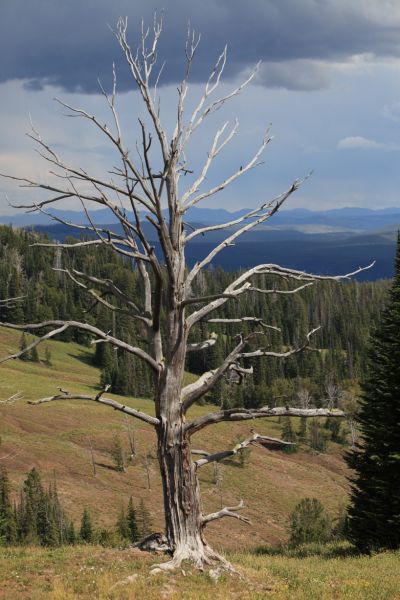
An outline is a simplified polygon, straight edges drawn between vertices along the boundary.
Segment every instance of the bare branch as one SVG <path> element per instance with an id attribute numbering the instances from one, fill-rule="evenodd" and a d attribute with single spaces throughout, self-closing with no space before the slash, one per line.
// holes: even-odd
<path id="1" fill-rule="evenodd" d="M 293 355 L 301 352 L 306 349 L 310 349 L 310 339 L 312 335 L 313 335 L 322 328 L 320 326 L 313 329 L 307 333 L 306 338 L 304 344 L 298 347 L 288 350 L 284 352 L 266 351 L 262 349 L 257 350 L 252 352 L 243 352 L 238 355 L 238 358 L 248 358 L 268 356 L 273 357 L 282 358 L 286 358 Z"/>
<path id="2" fill-rule="evenodd" d="M 86 331 L 99 337 L 103 342 L 107 342 L 114 346 L 137 356 L 146 362 L 154 371 L 159 372 L 162 370 L 162 366 L 157 362 L 146 352 L 140 348 L 135 347 L 104 332 L 96 327 L 83 322 L 73 321 L 50 320 L 35 324 L 22 324 L 0 323 L 3 327 L 20 330 L 35 330 L 55 326 L 57 328 L 44 335 L 34 342 L 24 350 L 11 356 L 8 356 L 0 360 L 0 364 L 11 359 L 17 358 L 30 349 L 37 345 L 42 341 L 60 333 L 70 327 L 72 327 Z"/>
<path id="3" fill-rule="evenodd" d="M 206 350 L 213 346 L 216 342 L 217 341 L 217 337 L 215 334 L 215 336 L 201 342 L 187 344 L 186 348 L 186 352 L 194 352 L 199 351 Z"/>
<path id="4" fill-rule="evenodd" d="M 226 517 L 230 517 L 235 518 L 247 524 L 251 524 L 251 521 L 246 517 L 237 513 L 240 509 L 244 508 L 244 504 L 242 500 L 237 506 L 225 507 L 219 511 L 214 513 L 211 513 L 203 517 L 202 522 L 203 528 L 209 523 L 216 520 Z"/>
<path id="5" fill-rule="evenodd" d="M 266 134 L 260 147 L 250 161 L 245 166 L 241 166 L 237 171 L 222 182 L 216 186 L 205 192 L 201 193 L 188 202 L 183 206 L 183 210 L 186 211 L 203 200 L 210 197 L 223 190 L 235 181 L 240 177 L 259 164 L 259 159 L 265 149 L 272 139 Z M 206 163 L 202 173 L 199 178 L 195 183 L 194 190 L 188 190 L 186 198 L 189 198 L 196 191 L 203 180 L 213 159 L 219 152 L 221 148 L 225 145 L 226 141 L 218 148 L 214 149 L 214 146 L 218 141 L 217 135 L 211 151 L 211 156 Z M 230 140 L 236 132 L 235 127 L 227 139 Z"/>
<path id="6" fill-rule="evenodd" d="M 106 302 L 99 296 L 98 296 L 94 290 L 88 288 L 86 285 L 79 281 L 79 278 L 83 279 L 105 289 L 105 292 L 111 294 L 119 300 L 134 312 L 129 314 L 134 318 L 139 319 L 149 326 L 153 325 L 151 319 L 136 313 L 140 313 L 139 307 L 122 292 L 111 280 L 98 278 L 72 268 L 72 272 L 67 269 L 59 269 L 53 268 L 54 271 L 65 273 L 77 285 L 84 288 L 100 302 L 104 304 L 112 310 L 116 310 L 117 307 L 113 306 Z"/>
<path id="7" fill-rule="evenodd" d="M 192 195 L 196 193 L 203 182 L 213 161 L 223 149 L 233 138 L 236 134 L 240 123 L 236 120 L 234 126 L 229 134 L 223 142 L 219 145 L 219 141 L 225 130 L 228 125 L 227 121 L 215 135 L 211 149 L 208 154 L 207 159 L 199 176 L 193 184 L 183 195 L 181 199 L 182 206 Z"/>
<path id="8" fill-rule="evenodd" d="M 149 257 L 140 253 L 125 251 L 120 248 L 117 248 L 117 245 L 130 246 L 127 242 L 122 241 L 118 239 L 112 239 L 102 238 L 98 239 L 84 241 L 80 242 L 79 241 L 71 243 L 60 243 L 36 242 L 30 245 L 32 246 L 39 247 L 62 248 L 70 248 L 74 249 L 80 247 L 95 246 L 104 244 L 112 247 L 118 252 L 136 260 L 140 260 L 142 261 L 149 262 Z"/>
<path id="9" fill-rule="evenodd" d="M 156 62 L 156 52 L 160 35 L 162 31 L 162 17 L 159 23 L 156 23 L 153 29 L 154 35 L 150 50 L 145 49 L 146 35 L 142 35 L 142 46 L 141 50 L 142 62 L 142 66 L 139 61 L 138 55 L 134 56 L 126 38 L 127 24 L 127 19 L 119 18 L 117 25 L 117 31 L 114 33 L 125 55 L 133 77 L 138 87 L 152 121 L 158 137 L 163 156 L 164 161 L 167 162 L 169 158 L 169 145 L 166 133 L 161 124 L 157 109 L 155 107 L 152 95 L 150 89 L 150 76 L 153 68 Z"/>
<path id="10" fill-rule="evenodd" d="M 17 303 L 23 300 L 23 299 L 27 297 L 23 295 L 22 296 L 12 297 L 0 300 L 0 307 L 11 308 L 15 307 L 16 303 Z"/>
<path id="11" fill-rule="evenodd" d="M 181 399 L 183 412 L 185 412 L 200 398 L 210 391 L 214 386 L 223 376 L 230 369 L 236 370 L 240 376 L 246 372 L 246 370 L 237 365 L 237 361 L 244 358 L 268 356 L 280 358 L 286 358 L 300 352 L 309 347 L 310 339 L 321 327 L 317 327 L 309 332 L 306 336 L 305 342 L 302 346 L 282 352 L 267 351 L 262 349 L 259 349 L 253 352 L 242 352 L 245 347 L 253 338 L 262 334 L 262 332 L 253 332 L 244 337 L 234 349 L 229 354 L 218 368 L 205 373 L 195 382 L 182 389 Z"/>
<path id="12" fill-rule="evenodd" d="M 376 261 L 364 267 L 360 267 L 352 272 L 341 275 L 330 276 L 312 274 L 297 270 L 287 268 L 274 264 L 262 264 L 252 268 L 244 272 L 226 287 L 224 291 L 219 294 L 204 299 L 204 301 L 210 300 L 209 304 L 194 312 L 186 320 L 189 329 L 196 323 L 201 320 L 210 313 L 226 303 L 228 299 L 236 297 L 241 294 L 250 291 L 261 291 L 257 288 L 255 288 L 247 281 L 252 277 L 258 275 L 275 275 L 287 280 L 305 281 L 311 283 L 319 280 L 336 281 L 347 279 L 373 267 Z M 202 302 L 202 299 L 188 298 L 183 302 L 188 303 Z M 294 290 L 290 293 L 295 293 L 304 288 L 300 286 Z M 189 293 L 190 287 L 189 285 L 186 292 Z M 273 293 L 270 289 L 266 293 Z M 274 294 L 280 290 L 273 290 Z"/>
<path id="13" fill-rule="evenodd" d="M 315 283 L 312 281 L 292 289 L 286 290 L 278 289 L 274 288 L 270 289 L 264 289 L 251 286 L 248 291 L 251 292 L 251 291 L 263 294 L 267 294 L 288 295 L 295 294 L 310 286 L 311 286 Z"/>
<path id="14" fill-rule="evenodd" d="M 272 407 L 266 406 L 259 409 L 246 409 L 238 408 L 215 412 L 199 417 L 186 425 L 186 431 L 190 436 L 210 425 L 226 421 L 228 422 L 250 420 L 259 418 L 278 417 L 282 416 L 295 417 L 304 417 L 308 418 L 313 417 L 345 418 L 346 414 L 342 411 L 338 410 L 332 410 L 317 408 L 306 409 L 286 407 Z"/>
<path id="15" fill-rule="evenodd" d="M 219 324 L 226 324 L 249 323 L 254 323 L 263 327 L 263 328 L 270 329 L 280 332 L 281 330 L 280 328 L 272 325 L 265 324 L 261 318 L 253 317 L 243 317 L 239 318 L 214 318 L 206 320 L 208 323 Z"/>
<path id="16" fill-rule="evenodd" d="M 232 364 L 236 363 L 238 357 L 247 344 L 259 332 L 253 332 L 240 341 L 237 345 L 228 355 L 217 369 L 208 371 L 199 377 L 197 381 L 182 388 L 181 396 L 182 410 L 184 414 L 190 407 L 195 402 L 213 388 L 214 386 L 230 368 Z"/>
<path id="17" fill-rule="evenodd" d="M 297 180 L 292 184 L 288 190 L 269 203 L 265 205 L 261 215 L 256 218 L 250 223 L 244 225 L 230 235 L 213 249 L 203 260 L 195 264 L 188 276 L 186 284 L 188 290 L 188 287 L 200 270 L 210 263 L 222 250 L 234 243 L 236 239 L 264 222 L 273 216 L 283 204 L 299 187 L 306 178 L 303 180 Z"/>
<path id="18" fill-rule="evenodd" d="M 260 435 L 255 433 L 250 437 L 235 445 L 232 449 L 212 454 L 200 450 L 192 451 L 192 453 L 202 454 L 204 458 L 196 460 L 193 465 L 197 468 L 213 462 L 219 462 L 225 459 L 238 454 L 250 445 L 256 445 L 260 443 L 266 444 L 269 443 L 275 445 L 281 445 L 285 446 L 289 445 L 293 445 L 293 443 L 269 436 Z"/>
<path id="19" fill-rule="evenodd" d="M 253 209 L 244 215 L 236 219 L 226 222 L 218 224 L 207 226 L 202 228 L 196 229 L 190 234 L 186 236 L 186 241 L 187 243 L 199 235 L 203 235 L 211 231 L 216 231 L 229 228 L 239 224 L 251 218 L 258 216 L 260 212 L 265 210 L 266 206 L 271 207 L 273 203 L 264 203 L 260 206 L 255 209 Z"/>
<path id="20" fill-rule="evenodd" d="M 22 392 L 16 392 L 16 393 L 12 395 L 8 398 L 4 400 L 0 400 L 0 405 L 9 405 L 13 404 L 18 401 L 22 399 L 23 399 L 23 397 Z"/>
<path id="21" fill-rule="evenodd" d="M 252 81 L 260 64 L 259 62 L 248 78 L 241 84 L 228 94 L 212 102 L 204 108 L 205 104 L 212 93 L 216 90 L 219 85 L 222 74 L 226 63 L 227 51 L 226 45 L 224 49 L 218 58 L 211 74 L 205 86 L 203 94 L 193 112 L 189 122 L 182 142 L 181 149 L 183 150 L 192 135 L 201 124 L 207 116 L 217 111 L 230 99 L 240 94 L 245 87 Z"/>
<path id="22" fill-rule="evenodd" d="M 51 331 L 35 340 L 25 348 L 16 353 L 0 359 L 0 364 L 9 360 L 16 359 L 27 353 L 34 348 L 47 339 L 49 339 L 63 332 L 68 328 L 68 324 L 64 324 L 58 328 Z M 10 327 L 15 328 L 11 325 L 6 323 L 1 323 L 2 326 L 6 327 Z M 25 326 L 18 326 L 14 327 L 20 329 L 25 329 Z"/>
<path id="23" fill-rule="evenodd" d="M 65 400 L 84 400 L 93 401 L 112 408 L 125 414 L 129 415 L 154 426 L 159 425 L 159 419 L 125 405 L 123 405 L 112 399 L 103 397 L 103 395 L 108 389 L 104 389 L 95 396 L 93 396 L 82 394 L 68 393 L 70 392 L 61 389 L 61 393 L 54 396 L 44 398 L 34 401 L 29 401 L 28 404 L 37 405 L 54 401 Z"/>

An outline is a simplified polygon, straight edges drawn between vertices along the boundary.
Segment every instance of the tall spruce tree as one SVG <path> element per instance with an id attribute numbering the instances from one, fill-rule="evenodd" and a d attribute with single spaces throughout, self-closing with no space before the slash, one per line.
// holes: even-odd
<path id="1" fill-rule="evenodd" d="M 10 495 L 10 485 L 6 468 L 1 466 L 0 471 L 0 545 L 4 544 L 13 543 L 16 541 L 17 535 L 16 521 L 11 502 Z"/>
<path id="2" fill-rule="evenodd" d="M 348 464 L 355 470 L 349 515 L 350 537 L 360 551 L 368 553 L 375 550 L 400 548 L 400 351 L 400 232 L 398 238 L 395 265 L 395 275 L 381 323 L 372 337 L 370 345 L 368 371 L 366 381 L 363 386 L 360 411 L 356 417 L 361 436 L 360 442 L 347 458 Z"/>
<path id="3" fill-rule="evenodd" d="M 130 498 L 127 513 L 127 519 L 129 530 L 129 536 L 131 541 L 134 542 L 138 541 L 140 537 L 138 529 L 136 514 L 136 510 L 133 504 L 132 496 Z"/>
<path id="4" fill-rule="evenodd" d="M 141 498 L 139 505 L 136 512 L 136 518 L 138 533 L 139 538 L 143 538 L 152 533 L 152 522 L 149 510 L 145 504 L 143 498 Z"/>
<path id="5" fill-rule="evenodd" d="M 87 543 L 92 543 L 94 535 L 93 531 L 93 527 L 91 517 L 89 510 L 85 508 L 82 516 L 80 530 L 80 536 L 82 540 Z"/>
<path id="6" fill-rule="evenodd" d="M 130 539 L 130 530 L 126 512 L 124 507 L 122 504 L 117 520 L 116 525 L 116 529 L 121 538 L 126 539 Z"/>

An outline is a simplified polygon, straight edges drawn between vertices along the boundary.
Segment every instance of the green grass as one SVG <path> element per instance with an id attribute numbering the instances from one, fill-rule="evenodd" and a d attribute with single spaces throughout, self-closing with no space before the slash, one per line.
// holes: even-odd
<path id="1" fill-rule="evenodd" d="M 216 600 L 220 599 L 257 600 L 265 599 L 282 600 L 398 600 L 400 596 L 400 553 L 384 553 L 371 557 L 341 556 L 338 548 L 327 548 L 325 552 L 305 557 L 288 556 L 284 553 L 272 556 L 256 555 L 249 553 L 229 553 L 228 557 L 239 571 L 242 577 L 223 575 L 216 582 L 206 573 L 198 573 L 184 566 L 184 571 L 165 575 L 149 575 L 150 566 L 159 558 L 134 550 L 116 550 L 83 546 L 50 550 L 38 548 L 16 548 L 0 549 L 0 599 L 5 600 L 17 600 L 27 598 L 34 600 L 68 600 L 79 599 L 118 600 L 127 599 Z"/>

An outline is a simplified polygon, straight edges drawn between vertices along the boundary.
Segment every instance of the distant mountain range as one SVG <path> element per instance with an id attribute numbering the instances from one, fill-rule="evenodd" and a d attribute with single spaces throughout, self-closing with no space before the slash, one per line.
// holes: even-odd
<path id="1" fill-rule="evenodd" d="M 282 210 L 274 215 L 268 225 L 275 229 L 291 229 L 302 230 L 306 233 L 322 233 L 328 231 L 356 232 L 371 231 L 389 227 L 396 228 L 400 225 L 400 208 L 389 208 L 378 210 L 351 207 L 321 211 L 312 211 L 305 209 Z M 220 223 L 238 218 L 251 209 L 243 209 L 233 212 L 222 209 L 199 208 L 195 207 L 189 210 L 186 217 L 188 222 L 205 224 L 214 223 Z M 53 223 L 49 217 L 40 213 L 25 213 L 21 211 L 14 215 L 0 216 L 0 223 L 23 227 L 33 225 L 47 225 Z M 80 224 L 87 223 L 84 212 L 61 210 L 53 210 L 54 215 L 66 221 L 70 221 Z M 102 209 L 92 213 L 96 216 L 96 224 L 114 223 L 115 219 L 108 209 Z"/>
<path id="2" fill-rule="evenodd" d="M 236 245 L 221 252 L 211 266 L 230 270 L 249 267 L 257 263 L 278 263 L 285 266 L 322 274 L 337 274 L 349 272 L 376 259 L 375 267 L 361 274 L 358 278 L 371 280 L 393 276 L 396 233 L 400 226 L 400 207 L 377 210 L 358 208 L 342 208 L 325 211 L 314 211 L 299 209 L 280 211 L 269 221 L 240 238 Z M 80 235 L 79 231 L 53 221 L 44 214 L 20 213 L 15 215 L 0 218 L 0 223 L 21 227 L 32 228 L 39 233 L 47 234 L 51 239 L 61 241 L 68 235 Z M 245 214 L 250 209 L 243 209 L 232 213 L 222 209 L 192 208 L 185 218 L 191 227 L 220 223 L 233 220 Z M 226 237 L 226 231 L 217 231 L 199 237 L 187 247 L 186 253 L 189 265 L 206 255 L 216 243 Z M 96 224 L 118 231 L 120 227 L 107 209 L 94 212 Z M 65 221 L 81 224 L 87 224 L 85 213 L 73 211 L 61 211 L 53 210 L 54 214 Z M 146 234 L 158 251 L 157 235 L 151 224 L 145 222 Z"/>

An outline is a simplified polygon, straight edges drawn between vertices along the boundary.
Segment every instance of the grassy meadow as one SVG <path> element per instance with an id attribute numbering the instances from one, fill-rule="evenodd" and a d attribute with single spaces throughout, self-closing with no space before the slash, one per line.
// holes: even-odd
<path id="1" fill-rule="evenodd" d="M 216 581 L 207 573 L 194 572 L 189 569 L 170 574 L 150 575 L 149 568 L 158 559 L 136 550 L 119 550 L 97 547 L 74 547 L 53 549 L 35 548 L 14 548 L 0 549 L 0 599 L 5 600 L 28 599 L 33 600 L 71 600 L 75 599 L 118 600 L 220 600 L 224 599 L 255 600 L 267 599 L 276 600 L 399 600 L 400 594 L 399 553 L 383 553 L 370 558 L 347 555 L 345 547 L 327 547 L 324 551 L 309 555 L 291 556 L 283 552 L 270 555 L 252 552 L 227 552 L 228 557 L 239 571 L 241 576 L 223 575 Z"/>

